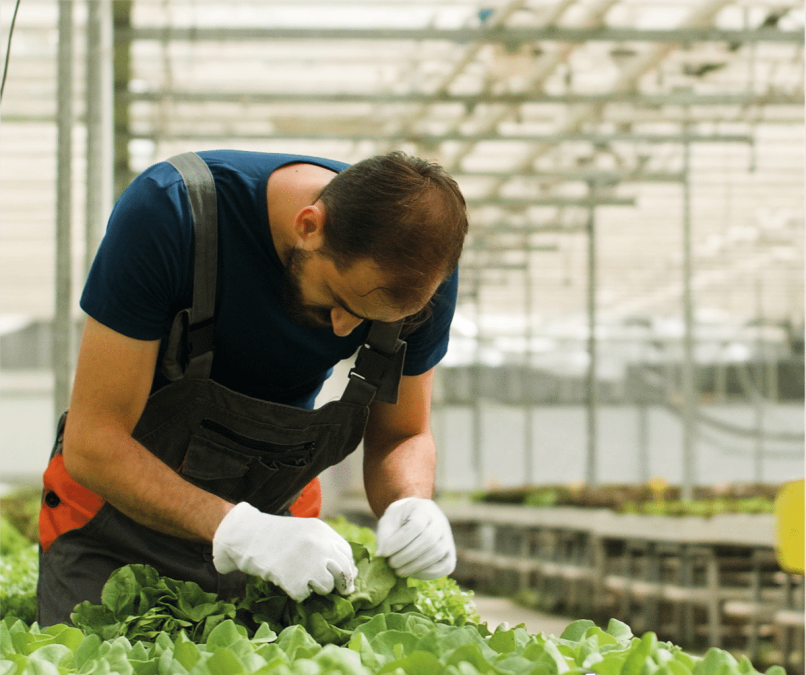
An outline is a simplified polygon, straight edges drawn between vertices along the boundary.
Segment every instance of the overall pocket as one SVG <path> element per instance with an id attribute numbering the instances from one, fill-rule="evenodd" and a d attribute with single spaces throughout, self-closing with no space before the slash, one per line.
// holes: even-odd
<path id="1" fill-rule="evenodd" d="M 183 462 L 179 470 L 184 477 L 199 487 L 228 500 L 242 500 L 251 501 L 262 490 L 276 490 L 297 482 L 296 478 L 312 463 L 317 443 L 303 435 L 299 440 L 285 438 L 281 441 L 255 437 L 235 430 L 213 419 L 204 418 L 197 433 L 192 436 Z"/>

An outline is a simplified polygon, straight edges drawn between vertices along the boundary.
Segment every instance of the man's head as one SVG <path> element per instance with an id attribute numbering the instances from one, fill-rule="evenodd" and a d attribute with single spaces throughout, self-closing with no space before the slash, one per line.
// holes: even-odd
<path id="1" fill-rule="evenodd" d="M 325 210 L 324 247 L 322 252 L 331 258 L 339 269 L 344 270 L 359 260 L 370 260 L 387 273 L 391 285 L 386 291 L 391 300 L 404 304 L 420 298 L 432 287 L 435 276 L 443 280 L 449 276 L 458 263 L 467 229 L 467 218 L 464 199 L 455 181 L 437 164 L 398 151 L 374 157 L 353 165 L 333 178 L 319 195 Z"/>
<path id="2" fill-rule="evenodd" d="M 286 305 L 295 321 L 324 325 L 330 320 L 336 330 L 336 319 L 328 317 L 328 307 L 339 307 L 357 319 L 393 320 L 414 314 L 427 306 L 438 285 L 450 276 L 458 263 L 468 225 L 464 199 L 455 181 L 437 164 L 398 151 L 362 161 L 337 174 L 324 188 L 313 206 L 297 215 L 320 221 L 321 229 L 312 240 L 316 245 L 301 244 L 292 248 L 286 263 Z M 316 295 L 316 278 L 327 286 L 330 300 L 320 294 L 321 301 L 309 296 Z M 300 221 L 300 232 L 308 236 L 302 227 L 313 228 Z"/>

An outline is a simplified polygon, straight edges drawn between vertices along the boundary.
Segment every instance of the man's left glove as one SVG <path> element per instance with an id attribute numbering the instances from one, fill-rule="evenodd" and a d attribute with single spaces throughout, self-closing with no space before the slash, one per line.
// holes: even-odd
<path id="1" fill-rule="evenodd" d="M 446 516 L 433 500 L 410 497 L 393 502 L 380 519 L 377 528 L 377 555 L 388 557 L 388 562 L 398 575 L 404 577 L 411 576 L 423 580 L 434 579 L 450 574 L 454 570 L 456 563 L 456 552 L 450 524 Z"/>

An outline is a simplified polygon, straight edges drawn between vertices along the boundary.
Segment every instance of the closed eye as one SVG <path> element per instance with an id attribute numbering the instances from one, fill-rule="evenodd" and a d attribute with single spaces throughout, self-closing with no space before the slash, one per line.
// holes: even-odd
<path id="1" fill-rule="evenodd" d="M 370 318 L 363 316 L 348 306 L 346 302 L 338 295 L 334 293 L 333 296 L 335 301 L 338 306 L 352 316 L 360 320 L 365 321 L 373 321 Z"/>

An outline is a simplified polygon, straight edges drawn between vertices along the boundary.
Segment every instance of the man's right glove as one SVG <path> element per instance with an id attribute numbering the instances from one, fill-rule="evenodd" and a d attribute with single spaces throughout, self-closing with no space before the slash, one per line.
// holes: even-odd
<path id="1" fill-rule="evenodd" d="M 265 514 L 246 502 L 240 502 L 221 521 L 213 540 L 213 560 L 215 568 L 222 574 L 237 570 L 260 577 L 281 587 L 290 597 L 299 602 L 308 597 L 312 591 L 326 595 L 335 588 L 339 593 L 346 594 L 353 592 L 357 569 L 354 563 L 350 544 L 325 523 L 315 518 L 298 518 Z"/>

